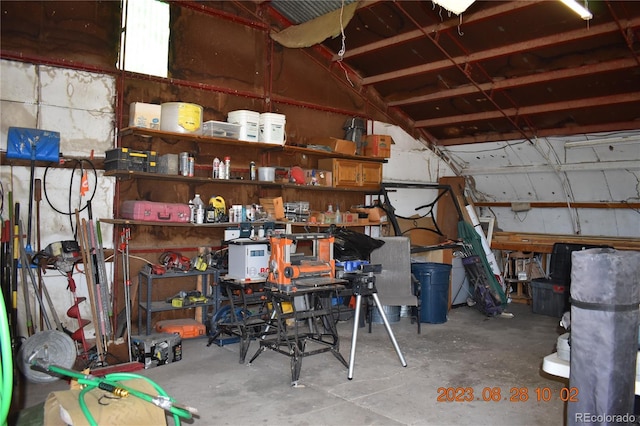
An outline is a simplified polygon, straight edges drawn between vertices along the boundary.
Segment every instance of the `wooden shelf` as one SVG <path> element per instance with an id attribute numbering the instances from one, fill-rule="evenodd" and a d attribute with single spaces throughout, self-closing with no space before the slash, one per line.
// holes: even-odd
<path id="1" fill-rule="evenodd" d="M 278 152 L 299 153 L 309 155 L 324 157 L 352 159 L 362 161 L 383 163 L 388 162 L 386 158 L 369 157 L 354 155 L 350 155 L 329 151 L 312 149 L 304 147 L 257 142 L 250 142 L 226 138 L 213 137 L 198 135 L 164 131 L 133 127 L 128 127 L 120 130 L 120 137 L 128 136 L 132 135 L 151 138 L 152 137 L 172 139 L 176 139 L 200 143 L 208 143 L 216 145 L 225 145 L 237 147 L 257 149 L 267 152 Z"/>
<path id="2" fill-rule="evenodd" d="M 195 184 L 205 184 L 212 183 L 223 185 L 245 185 L 284 189 L 288 189 L 310 191 L 330 191 L 375 193 L 379 192 L 379 188 L 367 187 L 336 187 L 313 185 L 300 185 L 292 183 L 278 182 L 270 182 L 253 180 L 235 179 L 215 179 L 208 177 L 190 177 L 179 175 L 174 175 L 155 173 L 121 170 L 105 171 L 104 176 L 109 177 L 115 177 L 123 180 L 132 179 L 141 179 L 171 181 Z"/>
<path id="3" fill-rule="evenodd" d="M 129 225 L 152 226 L 186 227 L 193 228 L 227 228 L 236 225 L 241 225 L 237 222 L 224 222 L 197 224 L 186 222 L 156 222 L 135 220 L 123 219 L 100 218 L 100 222 L 116 225 Z M 333 225 L 340 227 L 352 227 L 379 226 L 385 224 L 380 222 L 354 223 L 325 224 L 304 222 L 270 221 L 270 223 L 274 223 L 277 225 L 289 225 L 297 227 L 305 227 L 327 228 Z M 245 223 L 259 224 L 265 222 L 247 222 Z"/>

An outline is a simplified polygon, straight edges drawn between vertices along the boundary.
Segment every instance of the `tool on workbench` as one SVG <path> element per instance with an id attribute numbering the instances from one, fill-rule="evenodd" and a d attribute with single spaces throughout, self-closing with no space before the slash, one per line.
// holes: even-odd
<path id="1" fill-rule="evenodd" d="M 335 280 L 335 261 L 333 257 L 333 251 L 334 237 L 327 234 L 309 234 L 281 234 L 270 237 L 271 251 L 269 262 L 268 282 L 281 290 L 292 291 L 298 286 L 318 286 L 341 282 L 340 280 Z M 293 243 L 302 240 L 312 240 L 312 255 L 308 256 L 294 254 L 293 249 Z"/>
<path id="2" fill-rule="evenodd" d="M 175 295 L 165 300 L 167 303 L 171 303 L 173 307 L 185 307 L 190 305 L 194 305 L 199 303 L 203 303 L 207 302 L 208 298 L 202 295 L 200 291 L 195 290 L 193 291 L 181 291 Z"/>
<path id="3" fill-rule="evenodd" d="M 173 269 L 181 271 L 189 271 L 191 268 L 191 260 L 187 257 L 175 252 L 165 252 L 159 257 L 160 264 L 164 266 L 168 271 Z"/>

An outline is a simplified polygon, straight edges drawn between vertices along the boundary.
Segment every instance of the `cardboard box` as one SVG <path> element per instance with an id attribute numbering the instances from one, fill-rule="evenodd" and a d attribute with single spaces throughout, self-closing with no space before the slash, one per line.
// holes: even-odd
<path id="1" fill-rule="evenodd" d="M 263 207 L 264 211 L 268 213 L 272 218 L 277 220 L 281 220 L 285 218 L 284 206 L 283 197 L 274 197 L 272 198 L 259 198 L 260 205 Z"/>
<path id="2" fill-rule="evenodd" d="M 160 130 L 161 105 L 138 102 L 134 102 L 130 104 L 129 123 L 129 127 L 139 127 Z"/>
<path id="3" fill-rule="evenodd" d="M 353 211 L 359 213 L 364 213 L 368 214 L 368 219 L 367 217 L 366 222 L 378 222 L 383 223 L 387 221 L 387 214 L 382 208 L 378 207 L 369 207 L 355 208 L 351 207 Z M 361 222 L 360 218 L 358 221 Z"/>
<path id="4" fill-rule="evenodd" d="M 391 156 L 391 145 L 394 144 L 393 139 L 388 135 L 367 135 L 365 138 L 365 150 L 364 152 L 365 156 L 374 157 L 387 158 Z"/>
<path id="5" fill-rule="evenodd" d="M 313 138 L 310 144 L 329 146 L 333 152 L 350 155 L 356 155 L 356 143 L 351 141 L 329 137 L 327 138 Z"/>

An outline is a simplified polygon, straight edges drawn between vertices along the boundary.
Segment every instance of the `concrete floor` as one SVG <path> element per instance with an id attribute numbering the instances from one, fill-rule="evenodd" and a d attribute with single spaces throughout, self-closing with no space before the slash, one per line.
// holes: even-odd
<path id="1" fill-rule="evenodd" d="M 548 375 L 540 370 L 543 357 L 554 351 L 557 338 L 562 332 L 556 318 L 532 314 L 530 306 L 511 304 L 508 310 L 515 318 L 487 318 L 474 308 L 464 307 L 451 310 L 445 324 L 423 324 L 420 336 L 408 317 L 391 325 L 407 363 L 403 368 L 382 324 L 374 324 L 370 335 L 365 328 L 359 328 L 353 380 L 348 380 L 346 368 L 329 352 L 304 358 L 298 387 L 291 387 L 290 359 L 284 355 L 270 351 L 263 352 L 251 365 L 238 363 L 238 344 L 206 347 L 207 339 L 183 340 L 183 359 L 175 363 L 138 372 L 159 384 L 178 402 L 198 408 L 199 414 L 192 424 L 213 425 L 289 424 L 294 425 L 558 425 L 564 424 L 565 404 L 560 399 L 560 389 L 569 385 L 567 380 Z M 45 384 L 27 384 L 25 408 L 42 403 L 51 391 L 66 389 L 68 384 L 61 380 Z M 442 388 L 471 388 L 474 400 L 467 402 L 439 402 L 437 397 L 446 395 Z M 342 355 L 348 360 L 351 345 L 352 321 L 339 322 Z M 537 401 L 535 391 L 549 387 L 552 397 L 549 402 Z M 490 397 L 492 389 L 498 401 L 483 401 L 483 395 Z M 258 346 L 254 341 L 249 350 L 248 361 Z"/>

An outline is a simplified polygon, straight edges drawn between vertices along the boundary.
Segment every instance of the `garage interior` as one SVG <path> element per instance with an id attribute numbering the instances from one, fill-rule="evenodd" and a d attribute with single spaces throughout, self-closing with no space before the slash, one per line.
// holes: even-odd
<path id="1" fill-rule="evenodd" d="M 0 115 L 2 216 L 2 412 L 9 424 L 236 424 L 288 422 L 292 424 L 632 424 L 637 422 L 640 273 L 640 1 L 577 1 L 578 13 L 561 1 L 339 1 L 125 1 L 5 1 L 0 4 Z M 68 390 L 77 381 L 84 389 Z"/>

